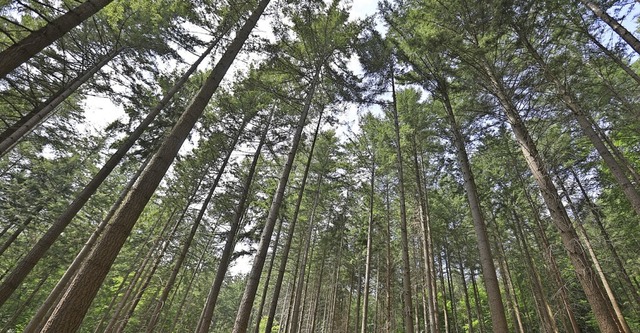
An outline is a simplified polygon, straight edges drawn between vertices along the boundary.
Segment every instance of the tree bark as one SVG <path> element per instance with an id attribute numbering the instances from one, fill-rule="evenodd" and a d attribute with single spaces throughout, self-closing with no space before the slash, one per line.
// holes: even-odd
<path id="1" fill-rule="evenodd" d="M 640 55 L 640 41 L 630 32 L 616 20 L 612 17 L 605 11 L 596 4 L 590 1 L 586 0 L 581 0 L 579 1 L 588 8 L 600 19 L 608 25 L 630 46 Z"/>
<path id="2" fill-rule="evenodd" d="M 243 333 L 247 331 L 251 311 L 259 283 L 260 277 L 263 269 L 276 220 L 283 200 L 286 187 L 300 141 L 301 136 L 311 104 L 315 90 L 320 78 L 320 67 L 317 67 L 305 100 L 302 112 L 299 119 L 288 156 L 278 183 L 278 187 L 274 196 L 272 202 L 261 236 L 258 248 L 258 252 L 255 257 L 241 301 L 234 324 L 233 333 Z"/>
<path id="3" fill-rule="evenodd" d="M 245 212 L 250 190 L 261 153 L 262 148 L 265 142 L 273 113 L 271 112 L 268 119 L 253 157 L 247 177 L 243 185 L 242 193 L 231 222 L 229 231 L 227 233 L 224 245 L 214 280 L 198 323 L 196 333 L 205 333 L 209 331 L 210 326 L 218 296 L 228 269 L 236 242 L 237 233 L 240 230 L 242 217 Z M 197 220 L 201 220 L 206 210 L 206 206 L 215 191 L 211 190 L 207 197 L 198 216 Z M 234 147 L 244 127 L 244 123 L 240 129 L 234 143 Z M 148 333 L 153 332 L 153 326 L 147 329 Z M 225 162 L 231 157 L 231 150 L 225 161 Z"/>
<path id="4" fill-rule="evenodd" d="M 396 149 L 396 161 L 398 176 L 398 183 L 400 206 L 401 251 L 403 266 L 403 308 L 405 327 L 406 333 L 414 333 L 412 296 L 411 277 L 411 269 L 409 255 L 407 229 L 407 215 L 406 210 L 404 182 L 403 163 L 400 135 L 400 129 L 397 106 L 395 83 L 395 73 L 391 72 L 392 100 L 393 98 L 391 109 L 393 117 L 394 125 Z"/>
<path id="5" fill-rule="evenodd" d="M 10 275 L 5 279 L 0 287 L 0 307 L 22 282 L 37 263 L 42 258 L 80 210 L 120 162 L 137 140 L 169 102 L 172 97 L 179 91 L 199 65 L 213 49 L 217 42 L 213 42 L 200 57 L 181 77 L 165 95 L 118 149 L 107 161 L 86 186 L 77 194 L 76 198 L 52 224 L 46 232 L 36 243 L 27 255 L 16 266 Z"/>
<path id="6" fill-rule="evenodd" d="M 557 91 L 565 105 L 569 108 L 585 135 L 592 143 L 607 166 L 633 208 L 636 214 L 640 216 L 640 195 L 625 173 L 625 171 L 609 150 L 602 139 L 592 126 L 594 126 L 586 115 L 573 94 L 566 85 L 561 82 L 554 74 L 542 57 L 519 28 L 515 28 L 521 40 L 531 55 L 542 69 L 545 75 L 556 87 Z"/>
<path id="7" fill-rule="evenodd" d="M 112 2 L 112 0 L 88 0 L 83 3 L 50 22 L 43 27 L 30 33 L 29 35 L 0 53 L 0 78 L 4 78 L 9 73 L 28 60 L 71 30 Z"/>
<path id="8" fill-rule="evenodd" d="M 506 93 L 501 81 L 487 64 L 483 64 L 486 75 L 489 79 L 492 92 L 500 103 L 506 115 L 529 168 L 540 189 L 544 201 L 555 225 L 559 232 L 564 246 L 574 267 L 575 272 L 593 311 L 601 331 L 605 333 L 613 333 L 618 332 L 615 316 L 609 311 L 610 305 L 604 297 L 604 291 L 587 257 L 579 243 L 578 235 L 573 227 L 559 196 L 556 188 L 551 179 L 534 142 L 512 102 Z"/>
<path id="9" fill-rule="evenodd" d="M 271 332 L 272 329 L 278 302 L 290 251 L 292 242 L 295 235 L 295 228 L 297 224 L 300 208 L 303 198 L 309 171 L 310 168 L 321 123 L 322 115 L 320 115 L 318 120 L 305 166 L 295 206 L 286 241 L 284 246 L 276 279 L 268 316 L 265 328 L 265 332 Z"/>
<path id="10" fill-rule="evenodd" d="M 370 189 L 369 202 L 369 213 L 367 231 L 367 241 L 365 265 L 364 290 L 364 295 L 362 316 L 361 333 L 366 333 L 368 325 L 367 324 L 370 286 L 369 282 L 370 278 L 371 263 L 373 240 L 374 214 L 375 174 L 376 163 L 375 162 L 375 154 L 371 152 L 371 171 L 369 189 Z"/>
<path id="11" fill-rule="evenodd" d="M 472 172 L 463 137 L 459 126 L 456 120 L 448 94 L 443 88 L 440 97 L 448 116 L 448 120 L 451 128 L 458 161 L 464 180 L 464 186 L 471 212 L 477 243 L 484 282 L 487 293 L 492 321 L 493 330 L 497 332 L 508 332 L 508 326 L 499 286 L 499 282 L 497 276 L 487 232 L 486 225 L 481 207 L 474 176 Z"/>
<path id="12" fill-rule="evenodd" d="M 199 92 L 185 111 L 159 149 L 123 204 L 113 217 L 111 223 L 83 266 L 72 281 L 69 289 L 45 326 L 42 332 L 73 332 L 78 329 L 91 303 L 130 232 L 138 218 L 176 156 L 182 144 L 197 121 L 224 76 L 242 47 L 268 4 L 270 0 L 261 0 L 258 6 L 248 19 L 244 25 L 237 33 L 236 37 L 222 56 Z"/>

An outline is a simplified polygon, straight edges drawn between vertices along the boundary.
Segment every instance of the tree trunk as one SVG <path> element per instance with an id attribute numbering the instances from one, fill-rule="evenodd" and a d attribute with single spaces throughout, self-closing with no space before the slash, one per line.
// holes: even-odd
<path id="1" fill-rule="evenodd" d="M 539 53 L 522 33 L 520 29 L 515 28 L 521 40 L 532 56 L 541 67 L 545 75 L 555 86 L 562 100 L 572 113 L 585 135 L 592 143 L 607 166 L 638 216 L 640 216 L 640 194 L 629 180 L 624 170 L 607 147 L 599 135 L 592 126 L 595 126 L 591 122 L 578 103 L 575 96 L 566 85 L 561 82 L 553 73 Z"/>
<path id="2" fill-rule="evenodd" d="M 608 298 L 615 313 L 619 330 L 624 333 L 632 333 L 623 315 L 616 298 L 605 275 L 598 259 L 594 251 L 590 240 L 586 230 L 584 227 L 577 210 L 566 188 L 563 184 L 562 179 L 558 179 L 562 191 L 575 217 L 576 221 L 575 226 L 576 224 L 582 237 L 583 243 L 586 248 L 593 263 L 596 271 L 605 290 Z"/>
<path id="3" fill-rule="evenodd" d="M 302 302 L 303 286 L 305 283 L 305 276 L 307 264 L 309 257 L 309 252 L 312 247 L 312 240 L 313 230 L 315 226 L 315 217 L 320 198 L 320 189 L 323 179 L 323 175 L 318 175 L 318 178 L 316 182 L 316 190 L 314 194 L 313 202 L 310 214 L 305 238 L 302 244 L 304 247 L 304 251 L 301 260 L 300 268 L 298 274 L 298 283 L 295 289 L 291 323 L 289 332 L 294 333 L 298 332 L 302 328 L 299 326 L 301 319 L 301 314 L 304 312 L 299 310 Z"/>
<path id="4" fill-rule="evenodd" d="M 201 267 L 203 260 L 204 262 L 205 257 L 210 255 L 209 249 L 214 238 L 216 229 L 211 232 L 204 249 L 201 254 L 193 272 L 188 282 L 184 292 L 181 300 L 177 308 L 176 313 L 171 322 L 171 326 L 168 332 L 174 332 L 182 316 L 185 305 L 187 299 L 191 294 L 191 290 L 198 271 L 197 267 Z"/>
<path id="5" fill-rule="evenodd" d="M 178 274 L 187 255 L 193 240 L 215 191 L 221 178 L 225 171 L 227 165 L 245 127 L 248 121 L 249 116 L 245 115 L 230 146 L 228 148 L 227 154 L 223 160 L 212 185 L 205 199 L 200 208 L 198 214 L 192 224 L 192 227 L 175 262 L 170 276 L 167 280 L 161 294 L 160 298 L 156 301 L 156 305 L 152 311 L 147 325 L 146 332 L 152 332 L 156 325 L 161 311 L 177 278 Z M 244 204 L 243 199 L 246 200 L 246 198 L 242 198 L 240 202 Z"/>
<path id="6" fill-rule="evenodd" d="M 393 264 L 393 260 L 391 252 L 391 226 L 390 209 L 389 186 L 388 181 L 385 184 L 385 200 L 386 226 L 385 240 L 386 248 L 386 253 L 385 262 L 386 266 L 385 277 L 385 290 L 386 308 L 385 306 L 386 319 L 385 332 L 389 333 L 396 329 L 395 318 L 392 312 L 392 277 L 394 273 Z"/>
<path id="7" fill-rule="evenodd" d="M 32 32 L 26 37 L 11 46 L 0 53 L 0 78 L 4 78 L 9 73 L 47 47 L 71 30 L 112 2 L 112 0 L 86 0 L 85 2 L 46 24 L 44 27 Z"/>
<path id="8" fill-rule="evenodd" d="M 611 333 L 618 332 L 616 321 L 610 310 L 610 303 L 603 297 L 604 293 L 602 287 L 597 278 L 585 253 L 579 244 L 578 236 L 561 201 L 556 188 L 551 179 L 534 142 L 512 102 L 507 95 L 500 79 L 498 79 L 493 71 L 488 65 L 484 64 L 485 73 L 490 80 L 491 88 L 501 104 L 531 172 L 539 187 L 553 221 L 560 234 L 562 241 L 572 263 L 579 281 L 591 306 L 602 333 Z"/>
<path id="9" fill-rule="evenodd" d="M 421 165 L 418 160 L 418 152 L 415 134 L 412 136 L 413 160 L 415 172 L 417 192 L 419 204 L 419 211 L 420 225 L 422 233 L 422 241 L 424 266 L 424 273 L 426 289 L 427 313 L 428 321 L 426 317 L 425 320 L 429 322 L 428 330 L 432 333 L 439 333 L 439 325 L 437 305 L 437 293 L 435 281 L 435 275 L 433 267 L 433 248 L 431 234 L 431 220 L 429 215 L 428 196 L 425 190 L 425 185 L 422 179 L 422 170 Z"/>
<path id="10" fill-rule="evenodd" d="M 625 268 L 622 260 L 613 244 L 613 243 L 602 221 L 602 213 L 599 208 L 591 200 L 588 194 L 578 176 L 574 170 L 570 168 L 570 171 L 578 186 L 587 205 L 592 213 L 593 216 L 601 235 L 604 239 L 605 243 L 615 262 L 619 272 L 622 276 L 622 280 L 627 290 L 632 296 L 631 298 L 636 302 L 636 306 L 640 307 L 640 295 L 637 289 L 631 280 L 630 277 Z"/>
<path id="11" fill-rule="evenodd" d="M 283 200 L 286 187 L 300 141 L 301 136 L 311 104 L 316 87 L 320 79 L 320 73 L 321 67 L 317 67 L 309 89 L 305 99 L 303 109 L 298 122 L 295 133 L 292 140 L 292 144 L 278 184 L 278 187 L 275 194 L 261 235 L 257 253 L 254 260 L 235 320 L 233 333 L 243 333 L 247 331 L 249 319 L 253 305 L 263 267 L 266 259 L 267 250 L 268 250 L 276 220 Z"/>
<path id="12" fill-rule="evenodd" d="M 135 175 L 129 181 L 121 192 L 118 198 L 101 222 L 94 231 L 81 250 L 76 256 L 71 264 L 67 269 L 54 288 L 49 294 L 29 323 L 25 328 L 23 333 L 35 333 L 39 332 L 53 309 L 53 305 L 58 302 L 60 297 L 67 287 L 69 282 L 88 255 L 101 234 L 104 230 L 108 222 L 115 212 L 117 208 L 124 199 L 143 170 L 150 160 L 148 158 L 138 169 Z"/>
<path id="13" fill-rule="evenodd" d="M 322 118 L 322 113 L 318 119 L 318 120 L 305 166 L 292 218 L 289 228 L 287 238 L 284 245 L 277 276 L 275 283 L 267 321 L 265 327 L 265 332 L 271 332 L 274 320 L 283 280 L 293 239 L 295 235 L 295 230 L 307 180 L 320 127 Z"/>
<path id="14" fill-rule="evenodd" d="M 192 66 L 188 69 L 158 103 L 155 107 L 129 136 L 126 140 L 95 175 L 89 183 L 76 196 L 76 198 L 56 220 L 52 224 L 47 231 L 36 243 L 27 255 L 16 266 L 9 277 L 6 278 L 0 286 L 0 307 L 22 282 L 37 263 L 42 258 L 80 210 L 119 163 L 142 134 L 168 103 L 173 96 L 179 91 L 199 65 L 213 49 L 217 42 L 213 42 L 209 47 Z"/>
<path id="15" fill-rule="evenodd" d="M 525 260 L 529 273 L 532 284 L 535 301 L 544 331 L 549 333 L 558 332 L 551 310 L 545 296 L 543 286 L 539 274 L 535 268 L 536 266 L 530 253 L 528 245 L 522 227 L 523 222 L 519 215 L 512 208 L 513 224 L 513 230 L 516 237 L 516 242 L 521 248 L 524 254 Z"/>
<path id="16" fill-rule="evenodd" d="M 470 164 L 465 145 L 463 136 L 455 117 L 451 103 L 449 99 L 448 92 L 443 91 L 440 95 L 448 116 L 448 120 L 452 130 L 454 144 L 456 147 L 456 152 L 458 156 L 458 162 L 464 178 L 464 186 L 472 216 L 477 243 L 484 282 L 487 293 L 492 321 L 492 327 L 495 332 L 508 332 L 508 326 L 499 286 L 499 282 L 497 276 L 487 232 L 486 226 L 473 173 Z"/>
<path id="17" fill-rule="evenodd" d="M 404 183 L 403 164 L 401 144 L 399 130 L 400 132 L 395 86 L 395 73 L 391 73 L 392 100 L 393 99 L 391 110 L 393 115 L 396 149 L 396 161 L 398 176 L 398 185 L 400 205 L 400 212 L 401 250 L 403 266 L 403 308 L 405 327 L 407 333 L 414 333 L 413 315 L 412 294 L 409 252 L 408 245 L 406 208 Z"/>
<path id="18" fill-rule="evenodd" d="M 258 6 L 241 29 L 237 33 L 236 37 L 222 56 L 202 87 L 163 143 L 118 211 L 105 231 L 104 237 L 100 239 L 88 259 L 71 283 L 71 286 L 45 326 L 43 332 L 75 332 L 79 327 L 83 318 L 121 248 L 138 218 L 177 154 L 182 144 L 197 121 L 224 76 L 269 2 L 269 0 L 261 0 Z"/>
<path id="19" fill-rule="evenodd" d="M 369 200 L 369 213 L 367 231 L 367 242 L 365 266 L 364 289 L 364 295 L 362 316 L 361 333 L 366 333 L 368 325 L 367 325 L 369 297 L 370 287 L 369 283 L 370 277 L 372 249 L 373 243 L 374 212 L 375 176 L 375 170 L 376 166 L 375 159 L 375 155 L 372 153 L 370 157 L 371 159 L 370 191 Z"/>
<path id="20" fill-rule="evenodd" d="M 60 104 L 61 104 L 83 84 L 91 78 L 96 73 L 125 49 L 121 47 L 108 53 L 98 62 L 72 80 L 43 103 L 21 118 L 16 122 L 3 131 L 0 135 L 0 157 L 4 155 L 10 150 L 25 136 L 49 118 Z"/>
<path id="21" fill-rule="evenodd" d="M 600 19 L 612 28 L 619 36 L 640 55 L 640 41 L 630 32 L 612 17 L 598 6 L 598 5 L 590 1 L 586 0 L 581 0 L 579 1 L 588 8 Z"/>
<path id="22" fill-rule="evenodd" d="M 468 327 L 467 331 L 470 333 L 474 333 L 475 331 L 473 324 L 473 319 L 471 311 L 471 305 L 469 295 L 468 287 L 465 275 L 464 265 L 463 264 L 461 255 L 459 255 L 459 262 L 458 266 L 461 277 L 461 281 L 462 285 L 466 311 L 467 317 L 467 323 Z"/>
<path id="23" fill-rule="evenodd" d="M 262 148 L 265 142 L 273 113 L 271 112 L 267 121 L 251 163 L 249 172 L 243 186 L 241 196 L 235 211 L 227 234 L 215 277 L 199 320 L 196 332 L 201 333 L 205 333 L 209 331 L 210 326 L 218 296 L 228 269 L 236 242 L 237 233 L 240 230 L 242 217 L 245 211 L 250 190 L 261 153 Z M 198 216 L 197 220 L 201 220 L 206 210 L 206 206 L 215 191 L 212 189 L 206 199 Z M 234 143 L 234 147 L 244 127 L 244 123 L 240 129 Z M 225 160 L 225 164 L 231 156 L 231 151 Z M 148 333 L 153 332 L 153 327 L 147 329 Z"/>

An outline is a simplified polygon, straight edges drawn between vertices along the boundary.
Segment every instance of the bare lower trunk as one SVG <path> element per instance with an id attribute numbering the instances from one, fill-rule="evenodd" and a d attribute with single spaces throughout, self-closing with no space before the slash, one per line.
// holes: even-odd
<path id="1" fill-rule="evenodd" d="M 448 116 L 448 120 L 453 133 L 453 139 L 459 164 L 464 178 L 464 186 L 471 212 L 477 243 L 484 282 L 488 298 L 492 321 L 493 330 L 497 332 L 508 332 L 508 326 L 499 286 L 499 282 L 497 276 L 489 241 L 485 222 L 474 177 L 466 150 L 464 139 L 458 124 L 456 121 L 452 106 L 447 91 L 441 92 L 441 98 Z"/>
<path id="2" fill-rule="evenodd" d="M 295 235 L 295 229 L 297 222 L 309 172 L 321 123 L 322 117 L 320 114 L 316 127 L 305 167 L 302 178 L 291 222 L 283 249 L 277 276 L 270 306 L 269 313 L 265 327 L 265 332 L 271 332 L 273 325 L 276 310 L 280 294 L 282 284 L 291 247 L 292 241 Z"/>
<path id="3" fill-rule="evenodd" d="M 398 176 L 398 186 L 400 206 L 400 214 L 401 248 L 403 268 L 403 308 L 405 329 L 407 333 L 414 333 L 412 296 L 411 279 L 411 268 L 409 256 L 407 229 L 407 217 L 405 199 L 403 164 L 401 144 L 399 131 L 400 131 L 397 106 L 395 86 L 395 74 L 392 73 L 391 77 L 392 95 L 393 101 L 392 109 L 395 133 L 396 155 L 396 161 Z"/>

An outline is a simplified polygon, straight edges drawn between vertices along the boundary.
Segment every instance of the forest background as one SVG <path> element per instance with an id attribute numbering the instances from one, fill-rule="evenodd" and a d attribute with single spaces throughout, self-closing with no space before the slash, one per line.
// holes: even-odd
<path id="1" fill-rule="evenodd" d="M 634 332 L 640 330 L 640 236 L 640 79 L 637 62 L 640 44 L 634 35 L 638 1 L 552 1 L 499 0 L 482 2 L 413 0 L 371 2 L 259 0 L 236 1 L 0 0 L 0 331 L 5 332 L 490 332 Z"/>

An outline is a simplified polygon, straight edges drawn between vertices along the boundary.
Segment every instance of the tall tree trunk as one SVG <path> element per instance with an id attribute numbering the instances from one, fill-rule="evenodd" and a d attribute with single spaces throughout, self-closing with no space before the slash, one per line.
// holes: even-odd
<path id="1" fill-rule="evenodd" d="M 83 266 L 73 280 L 69 289 L 45 326 L 42 332 L 75 332 L 79 327 L 83 318 L 121 248 L 138 218 L 177 154 L 182 144 L 197 121 L 224 76 L 242 47 L 268 4 L 270 0 L 261 0 L 257 7 L 240 30 L 213 70 L 196 96 L 189 105 L 159 149 L 123 204 L 113 217 L 112 222 L 106 230 L 87 260 L 87 264 Z"/>
<path id="2" fill-rule="evenodd" d="M 236 208 L 227 234 L 215 277 L 197 326 L 196 332 L 201 333 L 205 333 L 209 331 L 210 326 L 218 296 L 228 269 L 236 242 L 237 233 L 240 230 L 242 217 L 245 211 L 251 187 L 263 146 L 264 145 L 273 114 L 273 112 L 271 112 L 261 135 L 259 144 L 253 157 L 247 177 L 244 182 L 243 188 L 239 202 Z M 206 209 L 206 205 L 214 192 L 211 190 L 197 218 L 201 219 Z M 244 123 L 240 129 L 234 143 L 234 147 L 244 126 Z M 148 333 L 153 332 L 153 326 L 147 329 Z M 230 156 L 228 154 L 226 161 Z"/>
<path id="3" fill-rule="evenodd" d="M 207 242 L 201 254 L 190 278 L 185 289 L 181 300 L 176 310 L 175 316 L 171 319 L 171 326 L 168 332 L 174 332 L 180 321 L 184 312 L 183 312 L 186 302 L 191 293 L 192 286 L 198 272 L 198 267 L 202 267 L 201 266 L 205 258 L 210 255 L 209 249 L 215 237 L 215 233 L 217 228 L 215 228 L 210 234 L 207 240 Z M 165 319 L 165 323 L 169 319 Z"/>
<path id="4" fill-rule="evenodd" d="M 71 30 L 112 2 L 112 0 L 86 0 L 85 2 L 74 8 L 57 18 L 47 23 L 44 27 L 32 32 L 27 36 L 0 53 L 0 78 L 4 78 L 9 73 L 28 60 Z"/>
<path id="5" fill-rule="evenodd" d="M 529 250 L 529 246 L 526 240 L 525 235 L 522 229 L 523 222 L 519 215 L 512 208 L 513 224 L 513 230 L 516 237 L 516 242 L 521 248 L 524 254 L 526 266 L 530 276 L 530 280 L 533 282 L 532 287 L 538 312 L 540 316 L 540 321 L 545 332 L 551 333 L 558 332 L 551 310 L 544 293 L 544 289 L 539 274 L 535 268 L 536 266 Z"/>
<path id="6" fill-rule="evenodd" d="M 40 105 L 27 114 L 23 116 L 16 122 L 3 131 L 0 135 L 0 157 L 5 155 L 11 149 L 25 136 L 49 118 L 60 104 L 61 104 L 83 84 L 91 78 L 96 73 L 125 49 L 121 47 L 108 53 L 98 62 L 69 82 L 52 96 Z"/>
<path id="7" fill-rule="evenodd" d="M 366 333 L 368 325 L 367 324 L 368 320 L 369 298 L 370 286 L 369 282 L 370 278 L 371 263 L 373 240 L 374 214 L 375 174 L 376 163 L 375 162 L 375 154 L 371 152 L 371 168 L 370 183 L 369 190 L 370 188 L 369 203 L 369 213 L 367 231 L 367 241 L 365 265 L 364 290 L 364 295 L 362 316 L 361 333 Z"/>
<path id="8" fill-rule="evenodd" d="M 562 100 L 572 113 L 585 135 L 592 143 L 607 166 L 638 216 L 640 216 L 640 192 L 638 192 L 625 173 L 625 171 L 607 147 L 599 135 L 592 126 L 596 125 L 590 122 L 588 117 L 576 99 L 575 95 L 570 91 L 568 86 L 555 76 L 542 57 L 529 41 L 519 28 L 514 28 L 517 32 L 520 39 L 526 47 L 531 55 L 542 69 L 545 75 L 555 86 Z"/>
<path id="9" fill-rule="evenodd" d="M 67 287 L 68 283 L 75 274 L 80 266 L 84 261 L 101 234 L 104 230 L 108 222 L 128 193 L 146 165 L 151 159 L 147 159 L 138 169 L 134 175 L 122 190 L 117 200 L 111 207 L 108 213 L 94 231 L 81 250 L 76 256 L 71 264 L 67 269 L 54 288 L 49 294 L 29 323 L 25 328 L 23 333 L 34 333 L 39 332 L 46 321 L 50 313 L 53 309 L 53 305 L 57 302 Z"/>
<path id="10" fill-rule="evenodd" d="M 317 208 L 319 203 L 321 190 L 320 190 L 323 180 L 323 176 L 319 174 L 316 183 L 316 191 L 315 191 L 307 228 L 305 238 L 302 244 L 304 248 L 301 260 L 300 268 L 298 274 L 298 283 L 295 289 L 291 323 L 289 332 L 294 333 L 298 332 L 301 328 L 299 325 L 301 320 L 301 315 L 304 311 L 299 310 L 302 302 L 303 287 L 305 285 L 305 277 L 307 262 L 310 256 L 309 252 L 312 247 L 312 237 L 315 226 L 315 220 Z"/>
<path id="11" fill-rule="evenodd" d="M 286 187 L 300 141 L 301 136 L 316 88 L 320 79 L 321 66 L 317 67 L 309 89 L 305 98 L 303 109 L 298 122 L 292 141 L 292 145 L 288 154 L 287 159 L 278 183 L 278 187 L 275 194 L 261 235 L 257 253 L 254 260 L 235 320 L 233 333 L 243 333 L 247 331 L 250 316 L 262 271 L 271 239 L 276 220 L 283 200 Z"/>
<path id="12" fill-rule="evenodd" d="M 487 293 L 492 321 L 493 332 L 508 332 L 508 326 L 499 286 L 499 282 L 497 276 L 487 232 L 487 230 L 473 173 L 470 164 L 465 145 L 463 136 L 454 114 L 452 105 L 445 87 L 443 86 L 440 93 L 442 102 L 448 115 L 448 120 L 452 130 L 454 144 L 456 147 L 456 153 L 458 157 L 458 162 L 464 178 L 464 186 L 471 212 L 477 243 L 484 282 Z"/>
<path id="13" fill-rule="evenodd" d="M 467 331 L 470 333 L 474 333 L 475 331 L 473 324 L 473 318 L 471 310 L 471 305 L 469 295 L 468 287 L 466 279 L 464 266 L 463 264 L 462 257 L 458 252 L 459 262 L 458 266 L 461 277 L 461 281 L 463 290 L 463 294 L 465 303 L 465 307 L 467 316 L 467 323 L 468 327 Z"/>
<path id="14" fill-rule="evenodd" d="M 320 272 L 316 275 L 317 277 L 316 291 L 315 292 L 314 303 L 311 309 L 311 319 L 308 331 L 310 333 L 314 333 L 316 324 L 317 313 L 317 309 L 319 304 L 320 295 L 324 273 L 326 257 L 327 248 L 325 247 L 323 251 L 321 262 Z"/>
<path id="15" fill-rule="evenodd" d="M 429 214 L 429 202 L 425 187 L 426 186 L 422 179 L 422 167 L 418 160 L 418 152 L 415 134 L 412 136 L 413 158 L 416 179 L 416 183 L 419 205 L 419 211 L 420 225 L 422 233 L 422 240 L 424 267 L 424 274 L 426 289 L 427 315 L 429 326 L 428 328 L 430 333 L 439 333 L 439 324 L 437 304 L 437 293 L 435 281 L 433 247 L 431 233 L 431 220 Z"/>
<path id="16" fill-rule="evenodd" d="M 593 263 L 596 271 L 605 290 L 608 298 L 611 303 L 612 308 L 615 313 L 620 331 L 624 333 L 631 333 L 631 331 L 618 304 L 617 300 L 600 264 L 600 262 L 595 253 L 586 230 L 583 225 L 583 221 L 579 217 L 578 211 L 561 179 L 558 179 L 562 192 L 574 215 L 576 220 L 575 222 L 582 237 L 583 243 L 586 248 Z"/>
<path id="17" fill-rule="evenodd" d="M 569 296 L 569 291 L 560 272 L 557 262 L 552 252 L 552 245 L 546 235 L 545 229 L 540 218 L 541 214 L 538 206 L 534 201 L 528 190 L 529 186 L 525 181 L 519 168 L 515 157 L 512 157 L 512 164 L 519 183 L 522 189 L 526 201 L 533 212 L 532 216 L 534 220 L 536 229 L 535 233 L 537 240 L 539 249 L 548 265 L 548 273 L 551 275 L 554 286 L 560 298 L 562 308 L 566 314 L 563 318 L 563 325 L 566 332 L 580 333 L 581 331 L 574 313 L 572 302 Z M 510 156 L 514 156 L 508 144 L 505 149 Z M 568 319 L 569 323 L 566 322 Z"/>
<path id="18" fill-rule="evenodd" d="M 142 134 L 169 102 L 174 95 L 180 90 L 199 65 L 214 48 L 217 42 L 213 42 L 207 49 L 180 78 L 129 136 L 83 189 L 77 194 L 75 199 L 66 209 L 51 225 L 44 235 L 34 245 L 30 251 L 16 266 L 10 275 L 5 279 L 0 287 L 0 307 L 22 282 L 33 268 L 44 255 L 90 198 L 119 163 Z"/>
<path id="19" fill-rule="evenodd" d="M 394 123 L 396 150 L 396 161 L 398 176 L 398 185 L 400 205 L 400 211 L 401 251 L 403 266 L 403 308 L 405 327 L 407 333 L 414 333 L 412 296 L 411 277 L 411 269 L 409 256 L 406 206 L 405 199 L 403 164 L 400 136 L 400 129 L 397 105 L 395 85 L 395 73 L 391 73 L 392 100 L 392 105 L 391 109 Z"/>
<path id="20" fill-rule="evenodd" d="M 505 113 L 531 172 L 539 187 L 553 221 L 560 234 L 564 246 L 574 267 L 576 274 L 590 304 L 602 333 L 611 333 L 618 332 L 615 316 L 610 310 L 611 306 L 603 296 L 604 292 L 590 263 L 579 242 L 578 236 L 561 201 L 556 188 L 552 181 L 533 140 L 511 100 L 506 93 L 501 81 L 488 64 L 484 64 L 485 74 L 489 78 L 492 91 L 499 101 Z"/>
<path id="21" fill-rule="evenodd" d="M 600 19 L 605 23 L 611 27 L 620 37 L 640 55 L 640 41 L 630 32 L 615 19 L 609 15 L 606 11 L 602 9 L 596 4 L 590 1 L 586 0 L 581 0 L 579 1 L 588 8 Z"/>
<path id="22" fill-rule="evenodd" d="M 237 131 L 232 143 L 228 148 L 227 154 L 223 160 L 220 166 L 215 179 L 208 192 L 207 195 L 200 208 L 198 214 L 193 222 L 189 235 L 188 235 L 176 260 L 170 276 L 165 284 L 159 299 L 155 301 L 156 305 L 152 311 L 146 328 L 146 332 L 152 332 L 156 325 L 161 311 L 177 278 L 178 274 L 187 255 L 193 240 L 215 191 L 225 171 L 226 167 L 250 117 L 249 115 L 245 115 Z M 243 199 L 246 200 L 246 198 L 241 198 L 241 203 L 244 204 Z"/>
<path id="23" fill-rule="evenodd" d="M 635 302 L 640 309 L 640 295 L 636 287 L 631 280 L 629 274 L 625 268 L 622 260 L 613 244 L 613 243 L 602 221 L 602 212 L 590 198 L 580 179 L 574 170 L 570 167 L 570 171 L 580 190 L 584 199 L 592 214 L 602 237 L 604 238 L 606 246 L 613 257 L 626 289 L 633 296 L 631 297 Z"/>
<path id="24" fill-rule="evenodd" d="M 500 236 L 500 232 L 496 229 L 493 235 L 495 239 L 495 244 L 498 254 L 498 261 L 503 277 L 503 284 L 507 298 L 510 302 L 514 318 L 513 319 L 516 332 L 521 333 L 525 333 L 524 325 L 521 314 L 520 307 L 515 289 L 513 284 L 511 271 L 504 246 L 504 242 Z M 495 223 L 495 216 L 493 220 Z"/>
<path id="25" fill-rule="evenodd" d="M 254 333 L 260 333 L 260 326 L 262 318 L 264 307 L 267 297 L 274 266 L 276 255 L 277 250 L 282 231 L 283 221 L 281 216 L 276 231 L 276 236 L 273 243 L 270 259 L 269 266 L 264 284 L 259 307 L 257 311 L 257 321 L 255 326 Z M 265 332 L 271 332 L 271 330 L 264 329 Z"/>
<path id="26" fill-rule="evenodd" d="M 311 145 L 303 173 L 303 174 L 291 222 L 289 226 L 288 234 L 282 251 L 282 255 L 280 259 L 280 263 L 276 279 L 268 316 L 265 328 L 265 332 L 271 332 L 280 295 L 282 284 L 291 247 L 292 241 L 295 235 L 295 228 L 297 224 L 300 209 L 313 156 L 322 118 L 322 113 L 319 117 L 314 133 Z"/>

